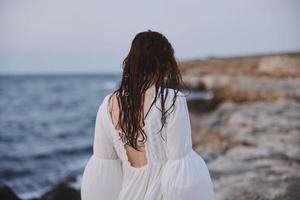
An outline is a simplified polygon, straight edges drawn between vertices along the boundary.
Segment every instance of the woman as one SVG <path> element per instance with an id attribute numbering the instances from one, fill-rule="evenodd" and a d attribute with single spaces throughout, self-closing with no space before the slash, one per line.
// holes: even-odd
<path id="1" fill-rule="evenodd" d="M 123 75 L 119 88 L 106 96 L 101 104 L 97 113 L 93 148 L 94 154 L 90 157 L 83 174 L 81 189 L 82 200 L 197 200 L 213 200 L 213 191 L 211 179 L 206 165 L 202 158 L 192 148 L 190 120 L 185 96 L 179 91 L 182 87 L 182 79 L 174 55 L 174 50 L 166 37 L 159 33 L 150 30 L 137 34 L 132 42 L 130 52 L 123 62 Z"/>

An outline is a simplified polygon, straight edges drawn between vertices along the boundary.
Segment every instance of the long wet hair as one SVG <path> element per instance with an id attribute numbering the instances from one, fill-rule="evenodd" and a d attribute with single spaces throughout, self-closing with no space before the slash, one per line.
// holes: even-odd
<path id="1" fill-rule="evenodd" d="M 182 89 L 183 84 L 181 74 L 176 61 L 173 48 L 165 36 L 158 32 L 149 30 L 147 31 L 138 33 L 134 38 L 129 52 L 122 64 L 123 70 L 122 79 L 119 88 L 113 92 L 116 96 L 120 112 L 119 113 L 118 123 L 116 126 L 120 128 L 120 136 L 123 142 L 128 145 L 139 151 L 138 146 L 138 136 L 141 135 L 143 139 L 139 142 L 146 142 L 147 136 L 143 128 L 145 124 L 145 120 L 151 108 L 155 103 L 156 99 L 160 97 L 161 103 L 160 109 L 161 113 L 161 127 L 159 131 L 160 133 L 166 122 L 167 117 L 174 109 L 174 104 L 176 100 L 178 91 Z M 143 117 L 145 92 L 151 85 L 155 85 L 155 97 L 148 111 Z M 166 108 L 165 104 L 168 94 L 167 88 L 172 88 L 175 92 L 170 108 Z"/>

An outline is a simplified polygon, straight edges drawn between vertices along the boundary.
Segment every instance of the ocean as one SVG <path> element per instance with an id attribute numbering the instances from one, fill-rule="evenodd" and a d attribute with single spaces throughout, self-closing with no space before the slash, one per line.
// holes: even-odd
<path id="1" fill-rule="evenodd" d="M 38 197 L 60 181 L 68 177 L 76 177 L 78 182 L 74 184 L 74 188 L 79 188 L 84 168 L 89 158 L 92 154 L 92 148 L 96 115 L 99 107 L 104 97 L 118 87 L 121 76 L 120 74 L 100 74 L 96 75 L 0 75 L 0 185 L 5 184 L 9 186 L 23 199 Z M 192 92 L 186 97 L 192 99 L 196 98 L 209 99 L 213 97 L 211 93 L 203 92 Z"/>
<path id="2" fill-rule="evenodd" d="M 78 188 L 82 173 L 89 157 L 92 153 L 92 146 L 96 113 L 105 95 L 114 90 L 119 84 L 120 78 L 120 74 L 105 74 L 101 75 L 4 75 L 0 76 L 0 184 L 5 184 L 9 186 L 22 198 L 31 198 L 39 195 L 61 180 L 69 176 L 78 177 Z"/>

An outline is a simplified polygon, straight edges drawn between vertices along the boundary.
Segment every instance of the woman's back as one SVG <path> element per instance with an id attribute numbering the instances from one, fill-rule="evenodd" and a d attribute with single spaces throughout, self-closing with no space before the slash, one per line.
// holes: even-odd
<path id="1" fill-rule="evenodd" d="M 119 87 L 113 92 L 107 95 L 99 107 L 96 119 L 93 149 L 93 154 L 87 164 L 83 174 L 81 190 L 83 200 L 94 200 L 98 199 L 111 200 L 191 200 L 199 199 L 206 200 L 213 200 L 213 191 L 210 176 L 205 162 L 192 148 L 190 119 L 185 97 L 179 90 L 182 86 L 182 78 L 175 57 L 173 48 L 167 38 L 160 33 L 149 30 L 137 34 L 133 40 L 130 50 L 123 62 L 123 72 Z"/>
<path id="2" fill-rule="evenodd" d="M 87 164 L 82 181 L 82 200 L 102 199 L 129 200 L 156 200 L 165 199 L 169 200 L 198 199 L 205 199 L 209 200 L 213 199 L 213 192 L 211 180 L 208 170 L 204 161 L 192 148 L 190 121 L 185 97 L 180 91 L 174 105 L 174 110 L 168 117 L 165 125 L 160 133 L 161 121 L 161 115 L 160 98 L 157 98 L 153 106 L 149 108 L 155 96 L 153 87 L 150 87 L 147 91 L 145 96 L 144 111 L 146 117 L 143 129 L 147 135 L 147 139 L 140 149 L 141 153 L 127 145 L 120 138 L 119 131 L 116 127 L 119 113 L 118 104 L 113 95 L 111 99 L 112 92 L 106 96 L 100 106 L 97 114 L 95 130 L 94 145 L 94 153 Z M 175 90 L 168 88 L 164 91 L 168 94 L 165 104 L 167 108 L 171 105 Z"/>
<path id="3" fill-rule="evenodd" d="M 137 148 L 141 151 L 137 151 L 129 145 L 125 145 L 125 147 L 127 154 L 128 159 L 132 166 L 137 168 L 143 166 L 147 164 L 147 158 L 145 150 L 145 146 L 146 145 L 141 142 L 139 142 L 140 147 Z M 118 127 L 119 108 L 116 96 L 115 94 L 112 94 L 109 102 L 108 103 L 108 107 L 112 123 L 113 123 L 115 127 Z M 154 100 L 155 96 L 155 87 L 153 86 L 146 91 L 144 105 L 143 114 L 144 118 L 148 116 L 149 112 L 152 108 L 151 105 Z M 120 132 L 121 131 L 119 128 L 115 128 Z M 139 138 L 143 137 L 140 134 Z M 143 126 L 142 123 L 141 126 Z M 115 134 L 117 133 L 112 133 Z"/>

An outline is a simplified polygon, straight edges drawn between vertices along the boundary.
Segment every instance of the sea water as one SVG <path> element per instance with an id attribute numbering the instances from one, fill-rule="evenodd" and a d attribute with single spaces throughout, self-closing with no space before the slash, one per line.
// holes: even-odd
<path id="1" fill-rule="evenodd" d="M 68 176 L 80 177 L 87 161 L 92 152 L 92 144 L 95 119 L 97 110 L 105 95 L 114 90 L 119 84 L 120 75 L 116 74 L 104 74 L 100 75 L 18 75 L 0 76 L 0 184 L 7 184 L 19 195 L 24 198 L 38 195 L 49 188 L 62 179 Z"/>
<path id="2" fill-rule="evenodd" d="M 119 84 L 121 76 L 120 74 L 101 74 L 97 75 L 0 75 L 0 185 L 5 184 L 9 186 L 22 198 L 30 198 L 39 196 L 61 180 L 67 177 L 77 177 L 77 188 L 80 188 L 80 180 L 85 166 L 92 153 L 92 149 L 95 121 L 98 108 L 105 96 L 117 88 Z M 191 93 L 187 98 L 193 99 L 198 98 L 206 99 L 211 97 L 211 93 Z"/>

